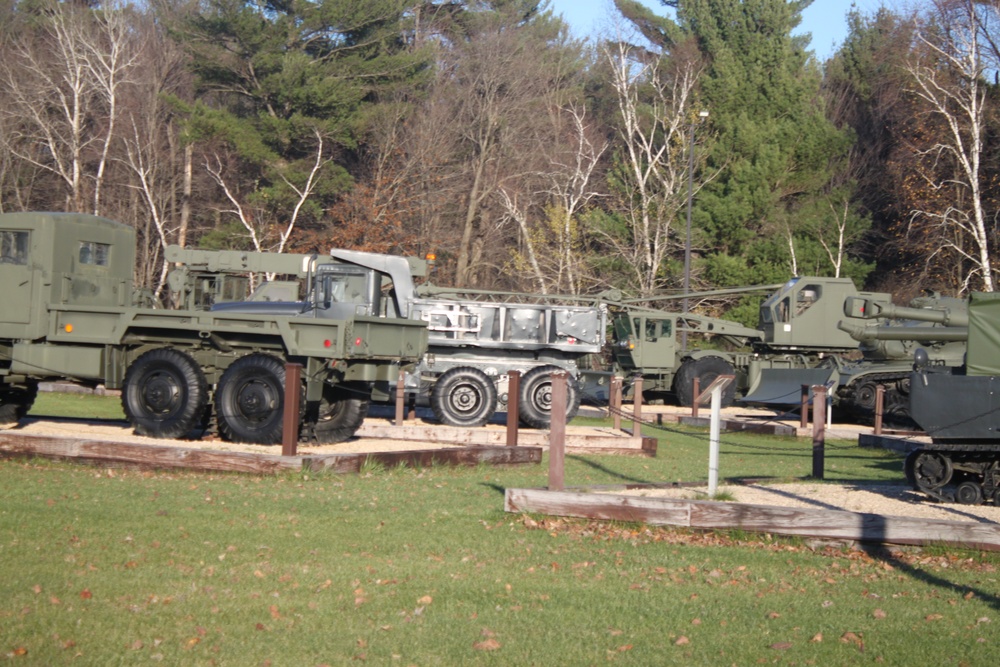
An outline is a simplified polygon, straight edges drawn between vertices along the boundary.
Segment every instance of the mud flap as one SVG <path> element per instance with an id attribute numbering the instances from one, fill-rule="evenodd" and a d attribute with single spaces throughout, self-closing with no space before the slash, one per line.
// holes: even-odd
<path id="1" fill-rule="evenodd" d="M 818 368 L 814 369 L 765 369 L 761 371 L 760 381 L 750 391 L 745 397 L 737 400 L 739 404 L 797 405 L 801 404 L 801 385 L 824 385 L 831 381 L 837 371 L 830 368 Z M 809 401 L 813 400 L 811 388 L 809 394 Z"/>

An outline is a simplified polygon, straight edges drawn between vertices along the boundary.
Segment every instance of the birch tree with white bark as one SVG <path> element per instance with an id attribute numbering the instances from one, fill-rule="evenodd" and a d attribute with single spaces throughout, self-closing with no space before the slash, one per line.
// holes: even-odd
<path id="1" fill-rule="evenodd" d="M 988 101 L 980 19 L 977 15 L 977 3 L 972 0 L 934 0 L 931 15 L 917 31 L 918 47 L 905 65 L 912 82 L 911 92 L 943 123 L 945 131 L 933 145 L 914 149 L 924 159 L 920 174 L 926 187 L 936 191 L 951 191 L 938 207 L 912 211 L 911 220 L 939 226 L 941 245 L 933 252 L 952 251 L 967 263 L 962 286 L 963 291 L 974 288 L 994 292 L 994 264 L 991 254 L 992 217 L 984 203 L 983 165 Z M 953 167 L 941 169 L 942 164 Z"/>

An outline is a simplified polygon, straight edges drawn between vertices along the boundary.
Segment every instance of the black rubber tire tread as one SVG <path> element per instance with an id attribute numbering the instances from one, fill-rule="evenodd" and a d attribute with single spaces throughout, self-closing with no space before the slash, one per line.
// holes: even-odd
<path id="1" fill-rule="evenodd" d="M 164 347 L 145 352 L 132 362 L 126 372 L 122 386 L 121 403 L 126 417 L 133 427 L 136 434 L 162 438 L 182 438 L 202 423 L 208 406 L 208 386 L 203 371 L 189 355 L 177 349 Z"/>
<path id="2" fill-rule="evenodd" d="M 325 385 L 323 399 L 314 410 L 307 411 L 306 424 L 316 442 L 327 444 L 342 442 L 352 437 L 360 427 L 367 415 L 370 402 L 370 392 L 365 386 L 343 385 Z"/>
<path id="3" fill-rule="evenodd" d="M 498 400 L 496 386 L 491 378 L 482 371 L 472 367 L 456 367 L 447 371 L 438 378 L 431 392 L 431 408 L 436 418 L 443 424 L 461 427 L 477 427 L 486 424 L 495 414 Z"/>
<path id="4" fill-rule="evenodd" d="M 17 422 L 29 412 L 37 396 L 38 390 L 37 383 L 33 382 L 23 389 L 10 389 L 0 394 L 0 424 L 8 424 Z"/>
<path id="5" fill-rule="evenodd" d="M 719 375 L 735 375 L 734 367 L 723 358 L 715 356 L 707 356 L 686 361 L 682 364 L 675 377 L 674 390 L 678 405 L 682 407 L 691 407 L 694 401 L 693 388 L 694 378 L 698 376 L 700 391 L 704 391 Z M 732 381 L 722 394 L 721 407 L 728 407 L 732 405 L 735 399 L 736 383 Z"/>
<path id="6" fill-rule="evenodd" d="M 551 373 L 566 370 L 553 365 L 547 365 L 534 368 L 525 373 L 521 381 L 519 401 L 519 421 L 527 427 L 541 429 L 549 428 L 551 421 Z M 567 394 L 566 421 L 569 422 L 578 412 L 582 397 L 582 393 L 578 380 L 569 373 L 567 380 Z"/>
<path id="7" fill-rule="evenodd" d="M 215 398 L 215 404 L 219 436 L 228 441 L 268 445 L 282 443 L 285 376 L 285 363 L 277 358 L 267 354 L 255 353 L 240 358 L 227 368 L 220 379 Z"/>

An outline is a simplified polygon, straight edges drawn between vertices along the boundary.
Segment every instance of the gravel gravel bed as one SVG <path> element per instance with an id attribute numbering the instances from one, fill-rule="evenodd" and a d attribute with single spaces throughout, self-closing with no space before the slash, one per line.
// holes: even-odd
<path id="1" fill-rule="evenodd" d="M 3 428 L 0 432 L 17 434 L 104 440 L 114 442 L 216 450 L 276 455 L 281 455 L 281 445 L 267 446 L 226 442 L 215 437 L 204 437 L 198 440 L 160 439 L 134 435 L 131 426 L 124 422 L 110 422 L 94 423 L 65 419 L 41 419 L 25 418 L 14 428 Z M 318 455 L 351 454 L 355 453 L 439 449 L 456 447 L 443 443 L 375 438 L 353 438 L 345 442 L 325 445 L 299 444 L 297 453 Z"/>
<path id="2" fill-rule="evenodd" d="M 940 519 L 956 521 L 996 523 L 1000 522 L 1000 508 L 990 504 L 974 506 L 937 502 L 903 484 L 847 484 L 807 482 L 761 485 L 720 485 L 717 490 L 732 497 L 732 501 L 747 504 L 805 508 L 829 509 L 894 516 Z M 706 487 L 679 487 L 666 489 L 638 489 L 614 493 L 620 495 L 703 500 L 710 500 Z"/>

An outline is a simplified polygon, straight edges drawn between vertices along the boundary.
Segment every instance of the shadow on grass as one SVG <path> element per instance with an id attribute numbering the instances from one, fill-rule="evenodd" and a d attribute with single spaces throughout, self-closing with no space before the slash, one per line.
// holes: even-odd
<path id="1" fill-rule="evenodd" d="M 576 461 L 595 470 L 599 471 L 613 478 L 636 483 L 649 484 L 656 482 L 648 479 L 636 477 L 613 470 L 602 464 L 579 455 L 567 455 L 566 459 Z"/>
<path id="2" fill-rule="evenodd" d="M 972 594 L 995 610 L 1000 611 L 1000 597 L 993 591 L 970 585 L 957 584 L 942 577 L 915 566 L 901 559 L 890 550 L 885 545 L 861 542 L 858 548 L 873 558 L 884 562 L 896 570 L 924 583 L 958 595 Z"/>

